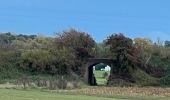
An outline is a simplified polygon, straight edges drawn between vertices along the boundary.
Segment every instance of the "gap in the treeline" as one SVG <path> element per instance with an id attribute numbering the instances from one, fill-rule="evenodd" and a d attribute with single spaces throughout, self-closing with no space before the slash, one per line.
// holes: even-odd
<path id="1" fill-rule="evenodd" d="M 111 67 L 109 65 L 102 63 L 100 63 L 94 66 L 93 67 L 93 73 L 96 79 L 96 82 L 98 86 L 102 86 L 107 85 L 108 78 L 110 74 Z"/>

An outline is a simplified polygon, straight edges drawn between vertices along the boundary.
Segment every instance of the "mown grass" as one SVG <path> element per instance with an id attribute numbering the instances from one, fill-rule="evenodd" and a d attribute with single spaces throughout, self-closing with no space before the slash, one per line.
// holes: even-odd
<path id="1" fill-rule="evenodd" d="M 134 96 L 128 95 L 115 95 L 109 96 L 99 95 L 95 95 L 92 93 L 91 95 L 79 94 L 74 94 L 69 91 L 63 90 L 61 90 L 66 92 L 45 91 L 35 90 L 24 90 L 8 89 L 0 89 L 0 100 L 170 100 L 170 97 L 164 96 L 154 96 L 138 95 L 139 96 L 135 95 Z"/>
<path id="2" fill-rule="evenodd" d="M 0 100 L 124 100 L 122 99 L 107 98 L 101 97 L 88 96 L 78 95 L 72 95 L 60 94 L 53 92 L 45 92 L 33 90 L 27 91 L 22 90 L 6 89 L 0 89 Z"/>

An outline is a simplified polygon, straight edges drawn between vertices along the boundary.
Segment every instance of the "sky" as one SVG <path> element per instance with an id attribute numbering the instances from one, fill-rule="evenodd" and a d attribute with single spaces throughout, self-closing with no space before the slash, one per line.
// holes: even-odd
<path id="1" fill-rule="evenodd" d="M 122 33 L 126 36 L 132 38 L 142 37 L 148 38 L 154 41 L 156 41 L 158 38 L 163 41 L 166 40 L 170 40 L 170 0 L 0 0 L 0 32 L 12 32 L 18 34 L 39 34 L 47 36 L 55 36 L 55 33 L 72 28 L 89 33 L 97 42 L 101 42 L 105 39 L 110 35 L 114 33 Z"/>

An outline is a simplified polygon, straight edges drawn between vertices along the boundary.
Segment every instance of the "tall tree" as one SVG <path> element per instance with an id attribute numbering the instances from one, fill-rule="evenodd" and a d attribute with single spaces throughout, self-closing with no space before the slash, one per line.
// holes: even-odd
<path id="1" fill-rule="evenodd" d="M 130 72 L 130 69 L 134 67 L 134 65 L 133 65 L 137 58 L 135 57 L 136 53 L 134 52 L 136 52 L 134 47 L 133 46 L 133 41 L 129 38 L 125 37 L 124 35 L 120 33 L 121 34 L 114 34 L 109 37 L 108 38 L 106 41 L 106 45 L 109 45 L 110 46 L 110 50 L 112 54 L 112 57 L 116 62 L 115 68 L 116 67 L 113 71 L 112 74 L 116 74 L 122 76 L 126 76 L 127 78 Z"/>
<path id="2" fill-rule="evenodd" d="M 92 37 L 88 34 L 84 32 L 80 32 L 74 29 L 71 29 L 67 31 L 63 31 L 62 33 L 58 33 L 56 38 L 55 39 L 55 43 L 56 49 L 57 49 L 61 50 L 66 49 L 70 51 L 70 54 L 75 55 L 76 58 L 74 59 L 75 58 L 70 58 L 70 61 L 76 63 L 74 66 L 70 66 L 72 70 L 76 73 L 80 75 L 81 73 L 81 76 L 84 71 L 82 69 L 83 64 L 87 58 L 95 56 L 94 55 L 94 53 L 96 44 Z"/>

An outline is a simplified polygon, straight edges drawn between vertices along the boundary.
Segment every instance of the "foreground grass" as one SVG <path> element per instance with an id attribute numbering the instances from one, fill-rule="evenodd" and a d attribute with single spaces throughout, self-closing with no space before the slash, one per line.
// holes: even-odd
<path id="1" fill-rule="evenodd" d="M 61 94 L 54 92 L 44 92 L 36 90 L 32 90 L 26 91 L 22 90 L 6 89 L 0 89 L 0 100 L 125 100 L 123 99 L 115 99 L 111 98 L 97 97 L 89 96 L 75 95 L 71 95 Z"/>
<path id="2" fill-rule="evenodd" d="M 170 98 L 166 96 L 135 96 L 121 95 L 105 96 L 99 95 L 101 96 L 94 95 L 92 92 L 91 96 L 86 96 L 88 95 L 82 94 L 82 95 L 78 93 L 74 94 L 73 95 L 70 91 L 64 92 L 47 91 L 33 90 L 24 90 L 8 89 L 0 89 L 0 100 L 170 100 Z M 65 91 L 64 89 L 63 91 Z"/>

